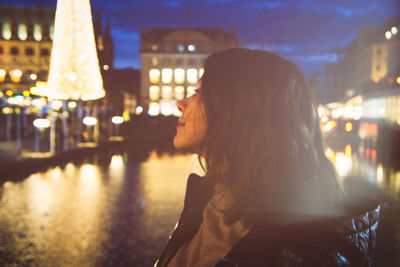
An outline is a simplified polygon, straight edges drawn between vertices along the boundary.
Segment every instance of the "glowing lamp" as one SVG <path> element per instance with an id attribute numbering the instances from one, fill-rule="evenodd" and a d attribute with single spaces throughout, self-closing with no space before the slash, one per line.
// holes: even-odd
<path id="1" fill-rule="evenodd" d="M 2 109 L 2 113 L 5 114 L 12 114 L 13 113 L 13 109 L 9 107 L 5 107 Z"/>
<path id="2" fill-rule="evenodd" d="M 11 80 L 16 83 L 20 82 L 21 77 L 22 75 L 22 71 L 18 69 L 14 69 L 16 70 L 11 71 Z"/>
<path id="3" fill-rule="evenodd" d="M 136 108 L 136 114 L 139 115 L 143 112 L 143 107 L 139 106 Z"/>
<path id="4" fill-rule="evenodd" d="M 400 75 L 398 78 L 397 76 L 396 83 L 399 84 L 400 84 Z"/>
<path id="5" fill-rule="evenodd" d="M 0 69 L 0 82 L 3 82 L 5 78 L 6 75 L 6 71 L 4 69 Z"/>
<path id="6" fill-rule="evenodd" d="M 21 77 L 22 75 L 22 71 L 18 69 L 12 71 L 12 75 L 16 77 Z"/>
<path id="7" fill-rule="evenodd" d="M 7 96 L 11 97 L 13 95 L 13 91 L 9 90 L 7 90 L 6 93 Z"/>
<path id="8" fill-rule="evenodd" d="M 71 102 L 68 102 L 68 108 L 72 109 L 76 108 L 77 104 L 77 103 L 73 101 L 69 101 Z"/>
<path id="9" fill-rule="evenodd" d="M 46 119 L 35 119 L 33 122 L 33 124 L 36 128 L 43 129 L 50 127 L 50 121 Z"/>
<path id="10" fill-rule="evenodd" d="M 123 118 L 120 116 L 113 116 L 111 120 L 112 122 L 112 123 L 116 124 L 120 124 L 123 123 Z"/>
<path id="11" fill-rule="evenodd" d="M 36 107 L 43 107 L 46 103 L 44 99 L 42 98 L 38 98 L 40 99 L 33 99 L 32 101 L 32 105 Z"/>
<path id="12" fill-rule="evenodd" d="M 30 96 L 30 92 L 28 91 L 24 91 L 23 94 L 25 97 L 29 97 Z"/>
<path id="13" fill-rule="evenodd" d="M 196 46 L 192 44 L 189 44 L 188 47 L 188 51 L 190 52 L 194 52 L 196 50 Z"/>
<path id="14" fill-rule="evenodd" d="M 51 107 L 55 110 L 59 110 L 62 106 L 63 105 L 62 101 L 58 100 L 54 100 L 53 102 L 52 100 Z"/>
<path id="15" fill-rule="evenodd" d="M 392 34 L 391 31 L 386 31 L 385 36 L 386 39 L 389 40 L 392 38 Z"/>
<path id="16" fill-rule="evenodd" d="M 394 35 L 398 33 L 398 28 L 394 26 L 391 28 L 391 33 Z"/>
<path id="17" fill-rule="evenodd" d="M 33 73 L 31 74 L 30 75 L 30 79 L 32 80 L 36 80 L 37 79 L 37 75 Z"/>
<path id="18" fill-rule="evenodd" d="M 352 128 L 353 126 L 351 122 L 347 122 L 345 125 L 345 128 L 346 132 L 351 132 L 352 130 Z"/>
<path id="19" fill-rule="evenodd" d="M 83 119 L 83 123 L 88 126 L 93 126 L 97 124 L 97 119 L 95 117 L 91 117 L 89 116 L 84 118 Z"/>

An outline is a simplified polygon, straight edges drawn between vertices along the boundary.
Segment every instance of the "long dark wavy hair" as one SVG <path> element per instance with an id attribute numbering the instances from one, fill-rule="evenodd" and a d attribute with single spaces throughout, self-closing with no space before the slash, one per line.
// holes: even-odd
<path id="1" fill-rule="evenodd" d="M 237 48 L 225 50 L 211 55 L 205 61 L 200 94 L 204 104 L 207 120 L 207 131 L 201 146 L 202 155 L 205 160 L 206 179 L 211 183 L 221 182 L 229 188 L 234 200 L 226 212 L 229 218 L 233 219 L 270 209 L 291 206 L 292 201 L 296 201 L 296 196 L 309 196 L 316 201 L 336 201 L 340 195 L 341 187 L 337 180 L 335 170 L 325 156 L 314 96 L 306 79 L 298 68 L 290 61 L 270 52 Z"/>

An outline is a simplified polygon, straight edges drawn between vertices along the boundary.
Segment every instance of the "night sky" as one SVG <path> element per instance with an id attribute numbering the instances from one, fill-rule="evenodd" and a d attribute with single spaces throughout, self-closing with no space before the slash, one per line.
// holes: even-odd
<path id="1" fill-rule="evenodd" d="M 400 16 L 400 0 L 277 0 L 273 1 L 251 0 L 108 0 L 91 0 L 93 11 L 101 11 L 104 19 L 110 22 L 115 45 L 115 68 L 122 68 L 131 67 L 140 69 L 140 60 L 138 52 L 140 44 L 140 29 L 148 29 L 152 27 L 185 27 L 187 23 L 186 15 L 188 9 L 190 14 L 189 27 L 220 27 L 227 30 L 232 29 L 236 30 L 241 47 L 255 48 L 273 50 L 295 62 L 309 78 L 316 69 L 328 62 L 336 62 L 337 58 L 336 53 L 339 48 L 343 48 L 356 38 L 358 33 L 363 27 L 372 26 L 380 26 L 393 16 Z M 34 6 L 38 4 L 55 7 L 57 0 L 1 0 L 1 4 Z"/>

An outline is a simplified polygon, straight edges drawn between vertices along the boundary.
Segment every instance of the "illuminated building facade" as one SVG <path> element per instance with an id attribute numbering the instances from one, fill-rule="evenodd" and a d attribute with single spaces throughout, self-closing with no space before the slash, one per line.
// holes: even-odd
<path id="1" fill-rule="evenodd" d="M 380 84 L 382 86 L 390 87 L 390 84 L 394 84 L 395 80 L 400 74 L 399 58 L 400 50 L 400 34 L 398 32 L 400 25 L 400 17 L 395 17 L 379 27 L 368 27 L 361 30 L 358 36 L 346 49 L 342 60 L 338 63 L 337 84 L 337 89 L 341 92 L 338 96 L 346 97 L 350 96 L 350 91 L 354 94 L 365 92 L 367 88 L 371 84 Z"/>
<path id="2" fill-rule="evenodd" d="M 190 28 L 174 29 L 155 28 L 141 33 L 141 48 L 140 52 L 141 60 L 141 80 L 140 103 L 149 114 L 154 116 L 159 114 L 166 115 L 179 114 L 176 105 L 177 101 L 184 99 L 194 93 L 198 80 L 202 76 L 204 59 L 210 54 L 225 49 L 239 46 L 235 32 L 227 32 L 221 29 L 211 28 Z"/>
<path id="3" fill-rule="evenodd" d="M 53 34 L 54 26 L 54 9 L 39 7 L 32 8 L 30 7 L 18 7 L 0 6 L 0 24 L 1 28 L 0 37 L 0 90 L 9 89 L 15 92 L 29 89 L 38 80 L 46 80 L 48 74 Z"/>
<path id="4" fill-rule="evenodd" d="M 37 81 L 47 81 L 48 77 L 54 29 L 55 8 L 39 7 L 0 6 L 0 90 L 10 89 L 14 92 L 21 92 L 29 89 L 36 84 Z M 101 26 L 101 19 L 98 14 L 94 23 L 97 50 L 102 72 L 112 68 L 113 57 L 113 41 L 110 34 L 110 28 L 108 24 L 104 30 Z"/>

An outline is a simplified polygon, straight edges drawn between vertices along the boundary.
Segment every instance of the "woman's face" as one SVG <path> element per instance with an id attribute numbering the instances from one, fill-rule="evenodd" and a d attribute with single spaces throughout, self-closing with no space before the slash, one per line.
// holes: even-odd
<path id="1" fill-rule="evenodd" d="M 204 105 L 202 100 L 201 93 L 201 89 L 197 89 L 195 94 L 179 102 L 178 103 L 178 107 L 182 114 L 178 121 L 177 132 L 174 138 L 174 146 L 178 149 L 196 153 L 199 153 L 198 149 L 201 142 L 204 138 L 207 127 L 207 122 Z"/>

